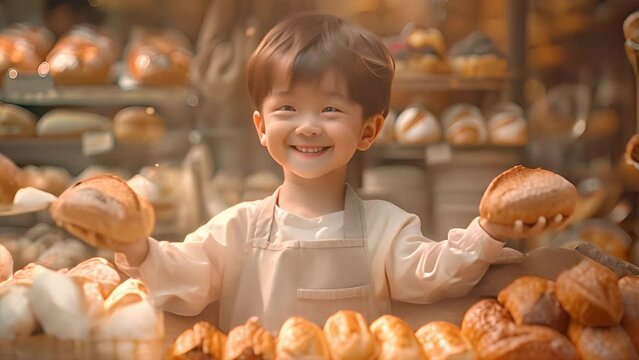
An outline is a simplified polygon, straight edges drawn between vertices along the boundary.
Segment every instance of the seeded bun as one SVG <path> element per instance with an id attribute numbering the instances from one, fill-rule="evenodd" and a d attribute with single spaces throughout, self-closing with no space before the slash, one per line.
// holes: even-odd
<path id="1" fill-rule="evenodd" d="M 526 224 L 535 224 L 540 216 L 544 216 L 548 221 L 561 214 L 565 219 L 571 215 L 576 205 L 577 197 L 577 190 L 569 181 L 557 174 L 540 168 L 532 169 L 517 165 L 496 177 L 489 185 L 480 202 L 480 215 L 491 223 L 507 225 L 511 225 L 520 219 Z"/>
<path id="2" fill-rule="evenodd" d="M 154 228 L 155 218 L 153 210 L 149 202 L 133 191 L 123 179 L 113 175 L 100 175 L 79 182 L 65 191 L 51 206 L 50 212 L 57 225 L 65 229 L 93 246 L 110 248 L 119 243 L 128 243 L 148 238 Z"/>

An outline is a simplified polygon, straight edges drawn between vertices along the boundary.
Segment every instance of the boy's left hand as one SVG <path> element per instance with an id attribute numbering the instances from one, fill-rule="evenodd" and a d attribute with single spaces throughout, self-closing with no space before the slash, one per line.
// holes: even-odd
<path id="1" fill-rule="evenodd" d="M 567 224 L 567 217 L 563 217 L 559 215 L 550 220 L 543 216 L 539 217 L 536 223 L 532 225 L 524 224 L 522 220 L 516 220 L 513 225 L 503 225 L 489 222 L 486 218 L 480 217 L 479 223 L 486 233 L 496 240 L 504 241 L 509 240 L 532 238 L 544 232 L 560 230 Z"/>

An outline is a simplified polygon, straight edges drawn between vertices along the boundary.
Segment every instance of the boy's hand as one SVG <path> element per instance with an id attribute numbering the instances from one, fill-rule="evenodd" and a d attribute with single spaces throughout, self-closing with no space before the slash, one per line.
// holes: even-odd
<path id="1" fill-rule="evenodd" d="M 533 238 L 544 232 L 551 231 L 555 231 L 559 230 L 565 226 L 567 222 L 567 219 L 561 215 L 559 215 L 549 220 L 543 216 L 539 217 L 536 223 L 531 225 L 526 224 L 521 220 L 516 220 L 513 225 L 505 225 L 492 223 L 484 217 L 480 218 L 479 223 L 483 230 L 493 238 L 500 241 Z"/>

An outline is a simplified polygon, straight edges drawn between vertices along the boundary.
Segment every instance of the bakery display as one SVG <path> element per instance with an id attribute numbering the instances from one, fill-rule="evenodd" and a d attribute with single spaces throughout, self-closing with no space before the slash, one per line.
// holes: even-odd
<path id="1" fill-rule="evenodd" d="M 192 57 L 189 41 L 184 35 L 172 29 L 135 28 L 125 54 L 128 73 L 135 83 L 142 86 L 180 86 L 188 84 L 188 75 Z"/>
<path id="2" fill-rule="evenodd" d="M 450 48 L 447 54 L 453 74 L 468 77 L 496 77 L 505 76 L 508 72 L 508 61 L 490 38 L 481 32 L 473 32 Z"/>
<path id="3" fill-rule="evenodd" d="M 303 318 L 294 316 L 285 321 L 281 328 L 277 339 L 276 352 L 277 359 L 282 360 L 304 359 L 311 358 L 319 360 L 323 358 L 327 360 L 331 358 L 330 352 L 326 338 L 321 328 L 314 323 Z"/>
<path id="4" fill-rule="evenodd" d="M 621 325 L 628 334 L 633 343 L 635 349 L 639 354 L 639 276 L 628 275 L 620 279 L 618 283 L 622 297 L 624 310 Z"/>
<path id="5" fill-rule="evenodd" d="M 427 28 L 414 28 L 404 36 L 390 42 L 388 47 L 396 62 L 396 66 L 398 74 L 405 73 L 441 74 L 448 72 L 448 65 L 445 58 L 446 42 L 441 31 L 433 27 Z"/>
<path id="6" fill-rule="evenodd" d="M 108 118 L 99 114 L 77 110 L 61 109 L 54 109 L 43 115 L 38 122 L 36 130 L 38 136 L 45 137 L 77 137 L 88 131 L 106 131 L 111 130 L 112 124 Z"/>
<path id="7" fill-rule="evenodd" d="M 360 313 L 349 310 L 342 310 L 334 314 L 327 319 L 324 325 L 324 330 L 331 352 L 331 358 L 334 360 L 361 360 L 375 359 L 380 355 L 380 348 L 365 319 Z"/>
<path id="8" fill-rule="evenodd" d="M 131 106 L 122 109 L 115 114 L 113 118 L 113 132 L 117 140 L 127 142 L 144 142 L 155 143 L 161 140 L 166 132 L 166 120 L 158 114 L 155 108 L 151 107 Z"/>
<path id="9" fill-rule="evenodd" d="M 419 144 L 423 145 L 441 141 L 441 128 L 437 120 L 433 114 L 427 110 L 419 106 L 410 106 L 403 110 L 396 119 L 394 133 L 399 144 Z"/>
<path id="10" fill-rule="evenodd" d="M 380 360 L 405 359 L 426 359 L 422 348 L 410 326 L 404 320 L 392 315 L 384 315 L 371 323 L 370 328 L 377 341 L 380 345 L 380 352 L 377 358 Z"/>
<path id="11" fill-rule="evenodd" d="M 51 49 L 54 43 L 54 35 L 47 28 L 27 22 L 18 22 L 12 24 L 1 32 L 0 35 L 11 35 L 23 39 L 33 46 L 40 59 L 44 59 L 49 50 Z"/>
<path id="12" fill-rule="evenodd" d="M 32 137 L 36 135 L 36 118 L 34 114 L 23 108 L 15 105 L 0 103 L 0 138 L 27 137 Z"/>
<path id="13" fill-rule="evenodd" d="M 586 326 L 614 326 L 619 325 L 623 314 L 623 303 L 621 293 L 617 284 L 618 278 L 616 274 L 602 265 L 591 260 L 583 260 L 576 266 L 558 276 L 556 283 L 556 295 L 562 306 L 570 315 L 574 319 Z"/>
<path id="14" fill-rule="evenodd" d="M 65 168 L 52 166 L 39 166 L 28 165 L 22 169 L 24 176 L 24 182 L 23 186 L 28 186 L 48 192 L 55 195 L 59 195 L 71 185 L 72 181 L 71 175 Z"/>
<path id="15" fill-rule="evenodd" d="M 22 37 L 15 34 L 7 33 L 0 33 L 0 85 L 2 85 L 6 72 L 11 68 L 21 71 L 30 72 L 36 72 L 42 60 L 38 54 L 34 45 Z"/>
<path id="16" fill-rule="evenodd" d="M 199 321 L 190 328 L 183 331 L 175 340 L 168 352 L 168 360 L 182 360 L 201 359 L 222 360 L 224 348 L 227 338 L 225 334 L 209 323 L 205 321 Z"/>
<path id="17" fill-rule="evenodd" d="M 481 200 L 479 210 L 482 217 L 495 224 L 512 225 L 520 219 L 525 224 L 535 224 L 542 215 L 549 221 L 553 219 L 565 219 L 571 215 L 576 205 L 577 197 L 577 190 L 568 180 L 557 174 L 541 168 L 533 169 L 518 165 L 509 169 L 498 176 L 490 183 Z"/>
<path id="18" fill-rule="evenodd" d="M 431 321 L 417 330 L 415 334 L 420 344 L 427 359 L 432 360 L 471 360 L 476 358 L 472 350 L 461 335 L 461 330 L 458 325 L 443 321 Z"/>
<path id="19" fill-rule="evenodd" d="M 555 295 L 555 285 L 553 281 L 533 276 L 523 276 L 518 278 L 500 292 L 497 299 L 508 311 L 517 325 L 544 325 L 554 329 L 565 334 L 567 328 L 569 319 L 567 313 L 562 309 L 560 304 Z"/>
<path id="20" fill-rule="evenodd" d="M 132 190 L 123 179 L 112 175 L 104 175 L 87 179 L 79 182 L 65 191 L 51 206 L 50 211 L 52 217 L 57 224 L 84 241 L 98 247 L 109 247 L 114 245 L 146 239 L 152 232 L 155 221 L 153 209 L 147 201 Z"/>
<path id="21" fill-rule="evenodd" d="M 275 340 L 271 334 L 265 329 L 261 325 L 256 317 L 247 320 L 245 324 L 236 327 L 229 332 L 226 344 L 224 348 L 224 360 L 266 360 L 275 359 Z"/>
<path id="22" fill-rule="evenodd" d="M 57 42 L 47 56 L 46 60 L 49 65 L 49 71 L 56 85 L 66 86 L 71 85 L 101 85 L 110 83 L 112 69 L 117 53 L 113 40 L 93 27 L 82 25 L 74 28 Z"/>
<path id="23" fill-rule="evenodd" d="M 527 127 L 527 122 L 524 116 L 523 110 L 518 105 L 511 103 L 505 103 L 498 106 L 494 109 L 488 120 L 488 136 L 490 143 L 498 145 L 511 146 L 524 146 L 528 141 Z"/>

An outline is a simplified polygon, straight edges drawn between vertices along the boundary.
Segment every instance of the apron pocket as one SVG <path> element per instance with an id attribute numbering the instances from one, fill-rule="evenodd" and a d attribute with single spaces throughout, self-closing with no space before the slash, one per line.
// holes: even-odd
<path id="1" fill-rule="evenodd" d="M 324 289 L 297 289 L 297 304 L 298 302 L 297 314 L 318 324 L 321 328 L 328 317 L 341 310 L 351 310 L 359 312 L 367 319 L 370 317 L 369 310 L 369 297 L 370 285 L 359 286 L 346 288 Z"/>

